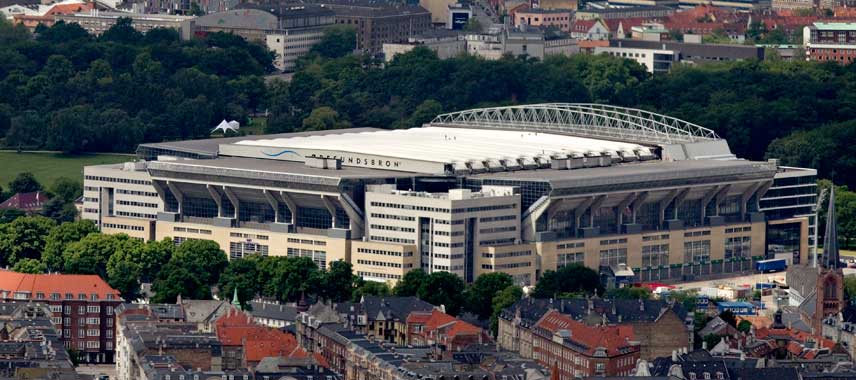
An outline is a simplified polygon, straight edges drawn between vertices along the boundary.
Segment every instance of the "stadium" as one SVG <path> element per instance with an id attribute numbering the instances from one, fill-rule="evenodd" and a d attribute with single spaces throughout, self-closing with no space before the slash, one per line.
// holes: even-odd
<path id="1" fill-rule="evenodd" d="M 138 147 L 138 162 L 85 167 L 83 218 L 94 220 L 106 233 L 126 233 L 139 239 L 215 240 L 232 259 L 252 254 L 310 257 L 323 268 L 338 259 L 353 263 L 355 273 L 368 280 L 395 282 L 410 270 L 451 271 L 471 283 L 481 273 L 506 272 L 520 284 L 533 285 L 543 272 L 576 262 L 595 269 L 616 281 L 672 282 L 734 275 L 752 270 L 754 260 L 785 257 L 791 264 L 805 263 L 814 245 L 816 177 L 815 170 L 783 167 L 774 160 L 759 162 L 735 158 L 726 142 L 709 129 L 682 120 L 642 110 L 596 104 L 537 104 L 476 109 L 440 115 L 420 128 L 397 130 L 362 128 L 145 144 Z"/>

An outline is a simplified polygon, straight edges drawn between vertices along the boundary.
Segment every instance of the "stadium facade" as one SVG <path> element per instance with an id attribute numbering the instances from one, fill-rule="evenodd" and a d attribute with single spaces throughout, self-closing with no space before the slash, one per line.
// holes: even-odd
<path id="1" fill-rule="evenodd" d="M 470 110 L 441 115 L 419 129 L 389 130 L 366 128 L 146 144 L 139 146 L 137 162 L 85 167 L 84 218 L 94 220 L 105 233 L 126 233 L 139 239 L 213 239 L 232 259 L 252 254 L 310 257 L 323 268 L 338 259 L 353 263 L 355 273 L 368 280 L 395 282 L 409 270 L 450 271 L 470 282 L 482 273 L 506 272 L 521 284 L 533 284 L 543 272 L 573 263 L 611 272 L 632 270 L 635 281 L 673 282 L 730 275 L 752 271 L 754 260 L 784 256 L 793 264 L 806 263 L 813 244 L 816 195 L 815 170 L 780 167 L 776 161 L 756 162 L 735 158 L 725 141 L 710 130 L 681 120 L 641 110 L 594 104 L 538 104 Z"/>

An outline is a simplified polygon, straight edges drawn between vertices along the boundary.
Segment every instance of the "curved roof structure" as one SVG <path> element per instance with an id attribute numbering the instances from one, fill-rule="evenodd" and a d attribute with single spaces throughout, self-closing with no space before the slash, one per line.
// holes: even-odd
<path id="1" fill-rule="evenodd" d="M 438 115 L 430 124 L 434 126 L 497 129 L 508 129 L 573 135 L 577 136 L 625 141 L 642 144 L 672 144 L 716 140 L 721 139 L 711 130 L 686 121 L 644 110 L 600 104 L 572 103 L 548 103 L 474 109 Z"/>

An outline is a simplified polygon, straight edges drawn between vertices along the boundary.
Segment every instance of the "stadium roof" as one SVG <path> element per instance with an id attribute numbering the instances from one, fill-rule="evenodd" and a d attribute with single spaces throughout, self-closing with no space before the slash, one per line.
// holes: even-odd
<path id="1" fill-rule="evenodd" d="M 538 132 L 439 127 L 429 126 L 422 128 L 352 133 L 334 135 L 278 138 L 267 140 L 249 140 L 236 142 L 232 145 L 262 148 L 261 152 L 267 157 L 291 160 L 298 160 L 314 153 L 305 150 L 328 152 L 338 156 L 359 155 L 389 159 L 454 165 L 456 170 L 468 167 L 497 166 L 524 166 L 530 163 L 534 166 L 536 159 L 549 164 L 551 157 L 575 157 L 608 155 L 615 158 L 624 157 L 651 156 L 650 148 L 639 144 L 565 135 L 547 134 Z"/>
<path id="2" fill-rule="evenodd" d="M 720 138 L 711 130 L 686 121 L 644 110 L 600 104 L 568 103 L 549 103 L 475 109 L 439 115 L 431 123 L 432 125 L 470 128 L 511 129 L 519 131 L 537 131 L 632 142 L 642 144 L 672 144 L 716 140 Z"/>

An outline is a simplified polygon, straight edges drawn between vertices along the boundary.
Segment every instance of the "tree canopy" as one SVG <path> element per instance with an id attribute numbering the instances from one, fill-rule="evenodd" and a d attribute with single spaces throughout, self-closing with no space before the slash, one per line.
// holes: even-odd
<path id="1" fill-rule="evenodd" d="M 561 267 L 556 271 L 548 270 L 543 273 L 542 277 L 538 282 L 532 296 L 538 298 L 555 298 L 567 293 L 584 293 L 589 294 L 602 292 L 599 276 L 595 271 L 579 264 L 572 264 Z"/>

